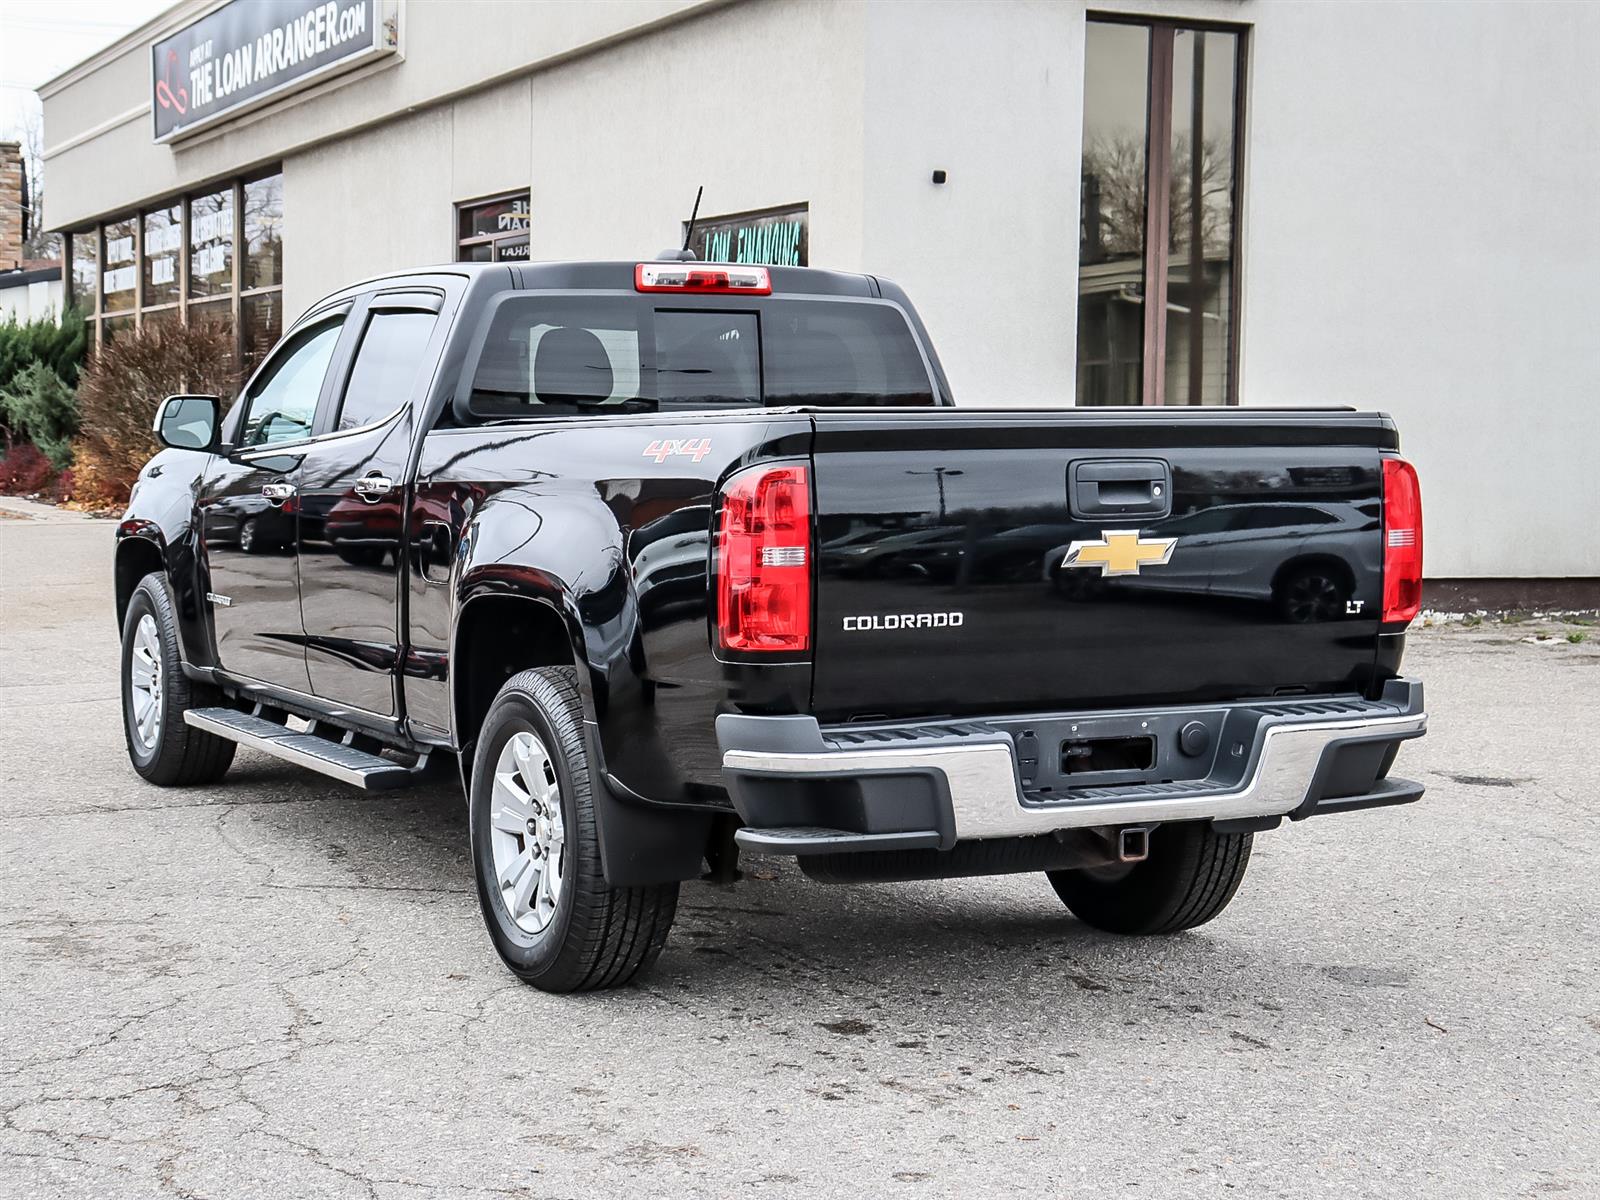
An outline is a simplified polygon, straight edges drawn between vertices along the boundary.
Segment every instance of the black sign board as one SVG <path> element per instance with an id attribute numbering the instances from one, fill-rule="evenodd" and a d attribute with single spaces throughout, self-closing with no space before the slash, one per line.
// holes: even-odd
<path id="1" fill-rule="evenodd" d="M 700 261 L 773 265 L 809 265 L 808 205 L 801 204 L 726 216 L 703 218 L 696 221 L 691 247 Z"/>
<path id="2" fill-rule="evenodd" d="M 377 0 L 233 0 L 219 9 L 152 45 L 152 110 L 155 141 L 166 140 L 368 58 L 384 47 L 377 21 Z"/>

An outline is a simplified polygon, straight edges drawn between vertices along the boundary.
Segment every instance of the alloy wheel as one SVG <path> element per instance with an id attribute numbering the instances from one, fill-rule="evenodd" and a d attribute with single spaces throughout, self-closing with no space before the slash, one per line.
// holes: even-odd
<path id="1" fill-rule="evenodd" d="M 565 867 L 565 832 L 559 783 L 551 755 L 540 738 L 529 731 L 518 731 L 504 744 L 497 759 L 490 802 L 491 845 L 496 887 L 514 923 L 526 933 L 542 933 L 554 916 L 561 896 Z"/>
<path id="2" fill-rule="evenodd" d="M 130 687 L 134 733 L 145 750 L 155 749 L 161 731 L 163 683 L 163 669 L 158 628 L 154 617 L 146 612 L 140 619 L 135 631 L 132 649 L 129 659 Z"/>

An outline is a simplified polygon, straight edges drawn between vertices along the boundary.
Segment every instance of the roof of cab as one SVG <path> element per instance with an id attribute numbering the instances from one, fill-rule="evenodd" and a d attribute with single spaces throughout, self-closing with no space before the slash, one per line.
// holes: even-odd
<path id="1" fill-rule="evenodd" d="M 519 263 L 514 266 L 521 276 L 521 287 L 529 290 L 590 289 L 634 291 L 634 272 L 638 264 L 662 261 L 652 258 L 629 260 Z M 773 295 L 830 295 L 872 297 L 879 293 L 872 276 L 809 267 L 769 266 Z M 698 265 L 710 267 L 737 264 L 693 263 L 676 263 L 671 265 Z"/>
<path id="2" fill-rule="evenodd" d="M 634 290 L 634 269 L 640 262 L 656 262 L 653 258 L 626 260 L 539 261 L 516 263 L 447 263 L 390 271 L 349 284 L 319 299 L 307 312 L 380 284 L 432 275 L 456 275 L 473 280 L 499 273 L 509 287 L 530 290 Z M 869 275 L 808 267 L 770 266 L 774 294 L 859 296 L 872 297 L 880 294 L 875 278 Z"/>

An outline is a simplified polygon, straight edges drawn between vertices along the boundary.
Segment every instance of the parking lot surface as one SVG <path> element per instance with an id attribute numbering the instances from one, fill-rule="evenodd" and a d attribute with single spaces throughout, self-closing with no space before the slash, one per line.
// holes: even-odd
<path id="1" fill-rule="evenodd" d="M 1405 667 L 1427 681 L 1433 730 L 1403 750 L 1397 771 L 1430 787 L 1420 805 L 1312 821 L 1257 838 L 1252 869 L 1233 905 L 1211 926 L 1167 940 L 1129 941 L 1092 932 L 1069 917 L 1041 876 L 837 889 L 811 883 L 784 860 L 748 860 L 738 886 L 685 885 L 676 929 L 655 972 L 623 992 L 561 999 L 521 986 L 494 958 L 476 908 L 458 787 L 370 796 L 247 751 L 217 788 L 161 791 L 135 776 L 122 748 L 110 579 L 112 524 L 39 512 L 0 521 L 0 1196 L 19 1197 L 931 1196 L 935 1195 L 1600 1197 L 1600 754 L 1600 630 L 1538 625 L 1453 625 L 1416 634 Z"/>

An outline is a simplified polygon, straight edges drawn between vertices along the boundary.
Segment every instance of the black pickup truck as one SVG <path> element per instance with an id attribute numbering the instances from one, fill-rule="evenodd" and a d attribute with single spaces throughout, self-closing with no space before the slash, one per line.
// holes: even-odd
<path id="1" fill-rule="evenodd" d="M 225 417 L 217 397 L 169 397 L 155 421 L 164 450 L 144 469 L 118 531 L 115 566 L 127 747 L 136 771 L 161 786 L 215 782 L 241 743 L 367 790 L 407 785 L 444 760 L 460 763 L 481 907 L 496 950 L 523 979 L 557 992 L 622 984 L 661 953 L 683 879 L 736 879 L 739 848 L 795 857 L 811 878 L 840 883 L 1042 871 L 1076 917 L 1102 930 L 1141 935 L 1188 929 L 1219 914 L 1243 878 L 1253 835 L 1293 819 L 1416 800 L 1423 788 L 1389 773 L 1400 743 L 1425 732 L 1421 685 L 1399 675 L 1405 631 L 1421 600 L 1420 494 L 1388 417 L 1348 410 L 957 409 L 923 325 L 900 288 L 867 274 L 672 262 L 443 266 L 351 286 L 311 307 L 255 372 Z"/>

